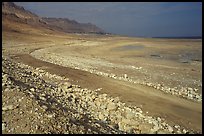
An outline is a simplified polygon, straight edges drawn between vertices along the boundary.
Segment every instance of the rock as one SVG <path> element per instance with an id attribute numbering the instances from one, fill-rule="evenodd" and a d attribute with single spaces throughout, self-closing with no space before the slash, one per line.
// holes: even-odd
<path id="1" fill-rule="evenodd" d="M 120 101 L 119 97 L 115 97 L 114 99 L 114 103 L 115 101 L 116 103 Z"/>
<path id="2" fill-rule="evenodd" d="M 156 132 L 161 128 L 157 125 L 155 125 L 152 130 L 155 132 Z"/>
<path id="3" fill-rule="evenodd" d="M 99 116 L 98 116 L 100 120 L 104 121 L 105 119 L 104 115 L 101 113 L 99 113 Z"/>
<path id="4" fill-rule="evenodd" d="M 124 131 L 125 124 L 121 122 L 118 123 L 119 130 Z"/>
<path id="5" fill-rule="evenodd" d="M 188 131 L 185 129 L 183 129 L 183 133 L 186 134 Z"/>
<path id="6" fill-rule="evenodd" d="M 62 84 L 60 88 L 61 89 L 64 91 L 67 91 L 68 88 L 71 88 L 72 85 L 70 84 L 72 83 L 66 82 Z"/>
<path id="7" fill-rule="evenodd" d="M 124 131 L 129 132 L 127 133 L 132 133 L 133 131 L 133 127 L 128 125 L 125 125 L 124 127 Z"/>
<path id="8" fill-rule="evenodd" d="M 32 98 L 36 97 L 32 94 L 30 94 L 30 97 Z"/>
<path id="9" fill-rule="evenodd" d="M 126 79 L 127 78 L 127 74 L 124 74 L 124 78 Z"/>
<path id="10" fill-rule="evenodd" d="M 3 111 L 10 110 L 14 109 L 14 106 L 13 105 L 10 105 L 2 107 L 2 109 Z"/>
<path id="11" fill-rule="evenodd" d="M 113 102 L 109 102 L 107 106 L 107 110 L 115 110 L 117 108 L 115 104 Z"/>
<path id="12" fill-rule="evenodd" d="M 42 105 L 42 108 L 45 110 L 49 109 L 48 108 L 46 105 Z"/>
<path id="13" fill-rule="evenodd" d="M 70 82 L 65 82 L 64 85 L 68 87 L 67 88 L 73 87 L 72 86 Z"/>
<path id="14" fill-rule="evenodd" d="M 157 119 L 160 123 L 161 122 L 161 118 L 159 117 L 157 117 Z"/>
<path id="15" fill-rule="evenodd" d="M 121 121 L 122 123 L 127 124 L 131 124 L 131 120 L 129 119 L 127 119 L 123 117 Z"/>
<path id="16" fill-rule="evenodd" d="M 42 97 L 40 96 L 39 98 L 44 101 L 46 101 L 48 100 L 44 97 Z"/>
<path id="17" fill-rule="evenodd" d="M 138 112 L 142 111 L 141 108 L 137 107 L 136 110 Z"/>
<path id="18" fill-rule="evenodd" d="M 4 123 L 2 123 L 2 130 L 3 132 L 6 128 L 6 124 Z"/>
<path id="19" fill-rule="evenodd" d="M 52 118 L 56 116 L 53 114 L 48 114 L 47 116 L 48 118 Z"/>
<path id="20" fill-rule="evenodd" d="M 36 90 L 33 88 L 31 88 L 30 91 L 34 92 Z"/>
<path id="21" fill-rule="evenodd" d="M 134 118 L 134 113 L 132 112 L 128 112 L 126 115 L 127 118 L 130 119 Z"/>
<path id="22" fill-rule="evenodd" d="M 9 75 L 5 74 L 3 76 L 3 81 L 7 81 L 8 80 L 8 76 Z"/>
<path id="23" fill-rule="evenodd" d="M 157 134 L 171 134 L 169 131 L 165 130 L 159 130 L 158 129 Z"/>
<path id="24" fill-rule="evenodd" d="M 188 91 L 193 91 L 193 88 L 188 87 L 188 89 L 187 87 Z"/>
<path id="25" fill-rule="evenodd" d="M 101 105 L 101 103 L 97 98 L 97 101 L 95 103 L 98 107 L 99 109 Z"/>
<path id="26" fill-rule="evenodd" d="M 177 129 L 181 127 L 178 125 L 173 126 Z"/>
<path id="27" fill-rule="evenodd" d="M 153 132 L 151 130 L 152 126 L 152 125 L 145 123 L 141 124 L 140 124 L 138 128 L 141 132 L 143 134 L 148 134 Z"/>
<path id="28" fill-rule="evenodd" d="M 194 88 L 194 91 L 197 92 L 199 90 L 196 88 Z"/>
<path id="29" fill-rule="evenodd" d="M 10 90 L 11 89 L 7 88 L 4 90 L 6 92 Z"/>
<path id="30" fill-rule="evenodd" d="M 169 132 L 173 132 L 173 128 L 170 126 L 168 126 L 168 130 Z"/>

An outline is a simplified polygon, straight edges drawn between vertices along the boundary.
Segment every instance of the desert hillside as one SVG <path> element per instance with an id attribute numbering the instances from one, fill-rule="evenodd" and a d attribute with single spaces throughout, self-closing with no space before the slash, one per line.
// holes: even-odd
<path id="1" fill-rule="evenodd" d="M 90 23 L 79 23 L 74 20 L 70 20 L 66 18 L 52 18 L 40 17 L 33 13 L 27 10 L 26 10 L 22 7 L 18 6 L 13 3 L 9 2 L 3 2 L 2 5 L 2 13 L 3 19 L 2 17 L 3 23 L 3 29 L 8 29 L 8 26 L 10 29 L 14 29 L 14 27 L 9 27 L 11 25 L 15 25 L 16 23 L 19 25 L 23 24 L 24 26 L 29 25 L 26 27 L 30 27 L 36 29 L 46 29 L 56 32 L 54 31 L 59 31 L 69 33 L 92 33 L 105 34 L 105 32 L 101 29 L 94 25 Z M 17 27 L 16 26 L 14 31 L 21 31 L 21 28 Z M 20 30 L 15 30 L 18 29 L 19 28 Z"/>

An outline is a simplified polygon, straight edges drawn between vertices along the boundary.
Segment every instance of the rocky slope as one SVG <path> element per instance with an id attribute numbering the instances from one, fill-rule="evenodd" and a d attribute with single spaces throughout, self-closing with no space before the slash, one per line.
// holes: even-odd
<path id="1" fill-rule="evenodd" d="M 103 30 L 94 25 L 90 23 L 79 23 L 74 20 L 70 20 L 65 18 L 41 18 L 50 25 L 55 27 L 55 26 L 59 27 L 62 31 L 70 33 L 74 32 L 75 33 L 97 33 L 101 34 L 106 33 Z"/>
<path id="2" fill-rule="evenodd" d="M 2 14 L 3 26 L 2 24 L 3 29 L 7 28 L 6 31 L 8 28 L 8 23 L 9 25 L 11 30 L 15 30 L 17 28 L 12 27 L 12 24 L 18 24 L 18 23 L 30 25 L 26 27 L 28 27 L 30 26 L 36 29 L 46 29 L 54 31 L 59 31 L 67 33 L 92 33 L 105 34 L 105 32 L 101 29 L 94 25 L 90 23 L 85 24 L 76 22 L 77 21 L 67 19 L 57 18 L 42 18 L 35 14 L 27 10 L 26 10 L 22 7 L 18 6 L 15 4 L 11 2 L 3 2 L 2 5 Z M 19 31 L 22 29 L 18 30 Z"/>
<path id="3" fill-rule="evenodd" d="M 159 117 L 152 117 L 144 114 L 141 108 L 125 105 L 127 104 L 121 102 L 119 98 L 113 98 L 105 94 L 101 94 L 99 89 L 95 90 L 91 90 L 75 85 L 70 85 L 69 79 L 55 75 L 52 75 L 45 71 L 25 65 L 21 63 L 17 63 L 10 59 L 3 57 L 2 60 L 2 101 L 3 99 L 2 108 L 2 132 L 5 133 L 73 133 L 83 133 L 81 134 L 93 133 L 97 134 L 104 133 L 116 134 L 125 133 L 196 133 L 186 129 L 179 125 L 171 126 L 166 123 L 165 120 Z"/>

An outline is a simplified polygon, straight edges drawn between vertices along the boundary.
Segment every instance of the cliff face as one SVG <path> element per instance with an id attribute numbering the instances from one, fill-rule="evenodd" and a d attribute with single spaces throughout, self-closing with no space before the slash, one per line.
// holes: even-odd
<path id="1" fill-rule="evenodd" d="M 4 31 L 7 28 L 11 29 L 9 30 L 16 29 L 15 27 L 20 25 L 22 24 L 26 25 L 35 29 L 46 29 L 54 31 L 59 31 L 67 33 L 97 33 L 104 34 L 105 32 L 101 29 L 94 25 L 90 23 L 78 23 L 77 21 L 71 20 L 64 18 L 42 18 L 31 12 L 27 10 L 26 10 L 22 7 L 18 6 L 11 2 L 3 2 L 2 5 L 2 27 Z"/>

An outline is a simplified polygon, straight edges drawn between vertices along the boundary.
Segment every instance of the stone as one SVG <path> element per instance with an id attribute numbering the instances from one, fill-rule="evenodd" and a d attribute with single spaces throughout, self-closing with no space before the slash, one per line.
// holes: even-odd
<path id="1" fill-rule="evenodd" d="M 55 117 L 54 114 L 48 114 L 47 116 L 48 118 L 52 118 Z"/>
<path id="2" fill-rule="evenodd" d="M 115 97 L 114 99 L 114 103 L 115 101 L 116 103 L 120 101 L 119 97 Z"/>
<path id="3" fill-rule="evenodd" d="M 125 125 L 124 128 L 125 131 L 129 133 L 132 133 L 133 131 L 133 127 L 128 125 Z"/>
<path id="4" fill-rule="evenodd" d="M 100 101 L 96 101 L 95 103 L 98 107 L 99 108 L 100 108 L 101 102 Z"/>
<path id="5" fill-rule="evenodd" d="M 36 90 L 33 88 L 31 88 L 30 91 L 34 92 Z"/>
<path id="6" fill-rule="evenodd" d="M 42 108 L 45 110 L 49 109 L 48 108 L 46 105 L 42 105 Z"/>
<path id="7" fill-rule="evenodd" d="M 157 117 L 157 119 L 160 123 L 161 122 L 161 118 L 159 117 Z"/>
<path id="8" fill-rule="evenodd" d="M 44 97 L 41 97 L 41 95 L 39 98 L 44 101 L 48 100 Z"/>
<path id="9" fill-rule="evenodd" d="M 161 128 L 157 125 L 155 125 L 152 130 L 156 132 Z"/>
<path id="10" fill-rule="evenodd" d="M 98 116 L 100 120 L 103 120 L 104 122 L 105 118 L 104 115 L 101 113 L 99 113 L 99 116 Z"/>
<path id="11" fill-rule="evenodd" d="M 130 119 L 134 118 L 134 113 L 132 112 L 128 112 L 126 115 L 127 118 Z"/>
<path id="12" fill-rule="evenodd" d="M 137 107 L 136 110 L 137 111 L 139 112 L 142 111 L 141 108 Z"/>
<path id="13" fill-rule="evenodd" d="M 125 124 L 121 122 L 118 123 L 119 130 L 124 131 Z"/>
<path id="14" fill-rule="evenodd" d="M 188 131 L 185 129 L 182 130 L 185 135 Z"/>
<path id="15" fill-rule="evenodd" d="M 199 90 L 196 88 L 194 88 L 194 91 L 197 92 Z"/>
<path id="16" fill-rule="evenodd" d="M 2 130 L 3 132 L 6 128 L 6 124 L 4 123 L 2 123 Z"/>
<path id="17" fill-rule="evenodd" d="M 177 129 L 181 127 L 178 125 L 173 126 Z"/>
<path id="18" fill-rule="evenodd" d="M 165 130 L 159 130 L 158 129 L 157 134 L 171 134 L 169 131 Z"/>
<path id="19" fill-rule="evenodd" d="M 148 134 L 153 132 L 151 132 L 152 126 L 151 124 L 143 123 L 144 124 L 140 124 L 138 128 L 141 132 L 143 134 Z"/>
<path id="20" fill-rule="evenodd" d="M 2 109 L 3 111 L 10 110 L 14 109 L 14 106 L 13 105 L 10 105 L 2 107 Z"/>
<path id="21" fill-rule="evenodd" d="M 3 81 L 7 81 L 8 80 L 8 76 L 9 75 L 5 74 L 3 76 Z"/>
<path id="22" fill-rule="evenodd" d="M 188 91 L 193 91 L 193 88 L 188 87 L 188 89 L 187 87 Z"/>
<path id="23" fill-rule="evenodd" d="M 32 94 L 30 94 L 30 97 L 32 98 L 36 97 Z"/>
<path id="24" fill-rule="evenodd" d="M 107 110 L 115 110 L 117 108 L 115 104 L 113 102 L 109 102 L 107 106 Z"/>
<path id="25" fill-rule="evenodd" d="M 168 130 L 169 132 L 173 132 L 173 128 L 170 126 L 168 126 Z"/>
<path id="26" fill-rule="evenodd" d="M 9 91 L 9 88 L 7 88 L 4 90 L 5 92 Z"/>
<path id="27" fill-rule="evenodd" d="M 67 88 L 70 88 L 72 86 L 70 82 L 65 82 L 64 85 L 66 85 Z"/>

